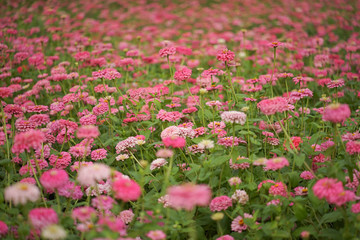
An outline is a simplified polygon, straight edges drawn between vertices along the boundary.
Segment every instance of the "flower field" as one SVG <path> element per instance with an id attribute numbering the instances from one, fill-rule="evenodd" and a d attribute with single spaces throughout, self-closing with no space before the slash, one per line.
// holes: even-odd
<path id="1" fill-rule="evenodd" d="M 161 0 L 157 1 L 135 0 L 23 1 L 7 0 L 0 5 L 0 122 L 0 239 L 114 239 L 121 240 L 210 239 L 215 240 L 256 239 L 360 239 L 360 132 L 360 2 L 355 0 L 309 0 L 179 1 Z"/>

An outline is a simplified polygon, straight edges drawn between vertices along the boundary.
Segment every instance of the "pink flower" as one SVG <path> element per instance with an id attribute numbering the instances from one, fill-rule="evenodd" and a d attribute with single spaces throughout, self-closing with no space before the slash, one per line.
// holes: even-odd
<path id="1" fill-rule="evenodd" d="M 270 47 L 276 48 L 280 46 L 283 46 L 285 44 L 277 41 L 275 41 L 268 44 L 269 48 Z"/>
<path id="2" fill-rule="evenodd" d="M 232 222 L 231 225 L 231 229 L 232 231 L 241 233 L 242 231 L 246 230 L 248 226 L 245 224 L 242 216 L 240 216 L 236 217 Z"/>
<path id="3" fill-rule="evenodd" d="M 166 47 L 162 49 L 159 52 L 160 57 L 167 57 L 171 55 L 174 55 L 176 52 L 176 48 L 174 47 Z"/>
<path id="4" fill-rule="evenodd" d="M 242 125 L 244 125 L 246 121 L 246 117 L 247 117 L 245 113 L 237 111 L 226 111 L 222 113 L 221 114 L 221 119 L 225 122 L 236 123 Z"/>
<path id="5" fill-rule="evenodd" d="M 185 147 L 186 143 L 186 140 L 184 138 L 180 137 L 168 137 L 163 139 L 163 142 L 166 147 L 181 148 Z"/>
<path id="6" fill-rule="evenodd" d="M 148 237 L 153 240 L 162 240 L 166 239 L 166 235 L 163 231 L 159 230 L 153 230 L 155 231 L 150 231 L 145 235 Z"/>
<path id="7" fill-rule="evenodd" d="M 276 97 L 274 98 L 268 99 L 260 101 L 257 105 L 257 106 L 263 114 L 268 115 L 272 115 L 276 113 L 280 113 L 289 110 L 289 108 L 288 103 L 286 99 L 282 97 Z"/>
<path id="8" fill-rule="evenodd" d="M 242 205 L 244 205 L 249 201 L 249 197 L 247 193 L 245 192 L 247 191 L 241 190 L 236 190 L 232 196 L 231 197 L 232 200 Z"/>
<path id="9" fill-rule="evenodd" d="M 97 126 L 89 125 L 85 125 L 87 126 L 82 126 L 78 128 L 77 133 L 77 137 L 80 138 L 95 138 L 99 136 L 100 134 L 100 133 Z"/>
<path id="10" fill-rule="evenodd" d="M 40 192 L 38 187 L 32 184 L 19 182 L 5 188 L 4 197 L 5 195 L 5 200 L 11 202 L 15 205 L 22 204 L 22 205 L 29 201 L 33 202 L 37 201 L 40 197 Z"/>
<path id="11" fill-rule="evenodd" d="M 14 144 L 12 148 L 12 152 L 17 154 L 21 153 L 25 151 L 30 151 L 30 149 L 35 149 L 42 148 L 42 143 L 45 142 L 45 135 L 42 131 L 38 130 L 29 130 L 29 131 L 21 133 L 19 133 L 15 135 Z"/>
<path id="12" fill-rule="evenodd" d="M 0 236 L 4 236 L 6 235 L 8 231 L 8 227 L 5 222 L 1 221 L 0 222 Z"/>
<path id="13" fill-rule="evenodd" d="M 321 199 L 324 198 L 328 199 L 327 200 L 334 196 L 337 196 L 343 193 L 344 191 L 343 184 L 339 181 L 336 179 L 328 178 L 324 178 L 319 180 L 318 180 L 312 189 L 315 195 L 316 196 Z"/>
<path id="14" fill-rule="evenodd" d="M 186 183 L 186 184 L 175 186 L 170 187 L 167 191 L 169 198 L 169 202 L 171 203 L 171 207 L 173 207 L 176 209 L 184 209 L 190 211 L 196 206 L 207 206 L 211 198 L 211 192 L 210 188 L 206 185 L 197 185 L 190 183 Z"/>
<path id="15" fill-rule="evenodd" d="M 349 141 L 348 143 L 347 141 L 346 147 L 346 151 L 349 155 L 360 154 L 360 141 Z"/>
<path id="16" fill-rule="evenodd" d="M 49 190 L 53 190 L 61 187 L 67 183 L 69 179 L 67 172 L 65 170 L 57 169 L 52 169 L 43 173 L 40 178 L 40 183 L 43 185 L 45 189 Z"/>
<path id="17" fill-rule="evenodd" d="M 285 184 L 281 182 L 276 182 L 275 184 L 271 186 L 269 190 L 269 194 L 275 196 L 281 196 L 286 197 L 287 195 L 287 188 Z"/>
<path id="18" fill-rule="evenodd" d="M 217 60 L 225 62 L 228 62 L 233 60 L 235 56 L 234 52 L 231 51 L 226 48 L 222 50 L 219 50 L 217 53 Z"/>
<path id="19" fill-rule="evenodd" d="M 360 213 L 360 202 L 357 203 L 352 205 L 351 210 L 352 212 L 356 214 L 359 213 Z"/>
<path id="20" fill-rule="evenodd" d="M 157 158 L 159 159 L 155 159 L 154 162 L 153 160 L 150 166 L 150 170 L 154 170 L 160 168 L 166 164 L 167 164 L 167 161 L 163 158 Z"/>
<path id="21" fill-rule="evenodd" d="M 28 217 L 31 225 L 36 229 L 41 229 L 49 225 L 56 224 L 58 223 L 58 217 L 56 212 L 51 208 L 37 208 L 30 210 Z"/>
<path id="22" fill-rule="evenodd" d="M 230 207 L 232 206 L 232 199 L 227 196 L 221 196 L 213 199 L 210 204 L 210 210 L 214 212 L 216 211 L 220 211 L 225 210 Z"/>
<path id="23" fill-rule="evenodd" d="M 105 149 L 101 148 L 102 149 L 93 150 L 91 153 L 91 159 L 96 161 L 99 160 L 105 159 L 107 155 L 107 151 Z"/>
<path id="24" fill-rule="evenodd" d="M 110 167 L 104 164 L 94 163 L 96 164 L 84 166 L 80 166 L 80 168 L 78 172 L 77 181 L 83 186 L 95 186 L 96 183 L 104 179 L 108 179 L 110 176 L 111 171 Z"/>
<path id="25" fill-rule="evenodd" d="M 183 117 L 183 114 L 177 111 L 170 112 L 164 111 L 166 110 L 161 109 L 156 116 L 156 118 L 162 120 L 160 121 L 164 121 L 175 122 Z"/>
<path id="26" fill-rule="evenodd" d="M 325 121 L 329 121 L 335 123 L 340 123 L 344 121 L 348 118 L 350 117 L 351 113 L 349 106 L 346 104 L 340 104 L 336 103 L 334 104 L 328 105 L 325 109 L 322 118 Z"/>
<path id="27" fill-rule="evenodd" d="M 71 155 L 69 153 L 65 152 L 60 152 L 62 153 L 58 155 L 54 155 L 54 154 L 50 156 L 49 161 L 50 165 L 51 165 L 55 168 L 60 169 L 64 169 L 70 164 L 71 160 Z"/>
<path id="28" fill-rule="evenodd" d="M 232 236 L 228 235 L 224 235 L 220 237 L 215 240 L 234 240 L 234 238 Z"/>
<path id="29" fill-rule="evenodd" d="M 120 213 L 120 217 L 125 224 L 130 224 L 128 223 L 132 222 L 133 219 L 135 215 L 134 214 L 132 210 L 130 208 L 129 210 L 125 210 L 121 212 Z"/>
<path id="30" fill-rule="evenodd" d="M 97 209 L 106 211 L 112 209 L 113 205 L 115 202 L 116 201 L 112 198 L 108 196 L 102 195 L 93 198 L 91 202 L 93 207 L 97 208 Z"/>
<path id="31" fill-rule="evenodd" d="M 120 199 L 125 202 L 131 201 L 135 201 L 140 197 L 141 193 L 141 188 L 135 181 L 122 176 L 118 176 L 114 181 L 112 185 L 112 187 L 114 194 L 115 198 Z"/>
<path id="32" fill-rule="evenodd" d="M 72 214 L 72 218 L 76 221 L 85 222 L 89 221 L 92 217 L 96 216 L 96 211 L 94 208 L 87 206 L 83 206 L 85 207 L 78 207 L 73 209 Z"/>
<path id="33" fill-rule="evenodd" d="M 273 158 L 266 161 L 266 169 L 269 169 L 275 171 L 282 168 L 286 166 L 289 166 L 289 163 L 287 159 L 283 157 L 276 157 L 278 158 Z"/>
<path id="34" fill-rule="evenodd" d="M 190 78 L 192 73 L 192 70 L 186 67 L 182 67 L 181 69 L 176 71 L 174 75 L 174 79 L 178 81 L 184 81 Z"/>

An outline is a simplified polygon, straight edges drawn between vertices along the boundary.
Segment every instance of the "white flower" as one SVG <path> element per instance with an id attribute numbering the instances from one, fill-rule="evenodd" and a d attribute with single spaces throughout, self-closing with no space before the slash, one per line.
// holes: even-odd
<path id="1" fill-rule="evenodd" d="M 249 201 L 249 197 L 247 193 L 245 192 L 247 191 L 241 190 L 236 190 L 234 194 L 233 194 L 231 198 L 232 198 L 233 201 L 236 201 L 241 204 L 244 205 Z"/>
<path id="2" fill-rule="evenodd" d="M 129 158 L 129 155 L 125 154 L 121 154 L 117 156 L 116 159 L 118 161 L 123 161 Z"/>
<path id="3" fill-rule="evenodd" d="M 24 204 L 29 201 L 33 202 L 37 201 L 40 197 L 40 192 L 37 186 L 27 183 L 18 182 L 10 186 L 5 189 L 5 200 L 11 202 L 15 205 L 22 204 Z"/>
<path id="4" fill-rule="evenodd" d="M 199 148 L 205 149 L 209 149 L 214 148 L 214 141 L 210 140 L 203 140 L 198 144 Z"/>
<path id="5" fill-rule="evenodd" d="M 161 167 L 165 165 L 166 163 L 167 165 L 167 161 L 163 158 L 159 158 L 153 161 L 152 162 L 150 166 L 150 170 L 153 170 Z"/>
<path id="6" fill-rule="evenodd" d="M 53 225 L 49 225 L 43 228 L 41 236 L 46 239 L 53 240 L 65 239 L 67 236 L 67 234 L 64 228 L 61 226 L 55 224 Z"/>

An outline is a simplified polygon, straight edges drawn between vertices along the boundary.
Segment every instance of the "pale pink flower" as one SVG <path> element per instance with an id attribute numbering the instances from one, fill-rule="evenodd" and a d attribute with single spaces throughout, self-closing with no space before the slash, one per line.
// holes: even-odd
<path id="1" fill-rule="evenodd" d="M 171 203 L 171 207 L 178 209 L 184 209 L 190 211 L 196 206 L 208 206 L 211 196 L 211 192 L 210 188 L 206 185 L 197 185 L 190 183 L 186 183 L 186 184 L 175 186 L 170 187 L 168 190 L 169 200 Z"/>
<path id="2" fill-rule="evenodd" d="M 22 205 L 29 201 L 33 202 L 37 201 L 40 197 L 40 192 L 37 186 L 33 185 L 34 184 L 24 183 L 18 182 L 6 188 L 5 187 L 4 197 L 5 195 L 5 200 L 11 202 L 15 205 L 22 204 Z"/>
<path id="3" fill-rule="evenodd" d="M 230 207 L 232 206 L 232 199 L 227 196 L 221 196 L 213 199 L 210 204 L 210 209 L 212 212 L 225 210 Z"/>

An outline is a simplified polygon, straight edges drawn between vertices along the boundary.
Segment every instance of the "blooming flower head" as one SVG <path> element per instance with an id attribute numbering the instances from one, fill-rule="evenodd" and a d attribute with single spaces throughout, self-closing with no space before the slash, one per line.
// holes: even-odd
<path id="1" fill-rule="evenodd" d="M 0 221 L 0 237 L 3 236 L 5 236 L 6 235 L 8 231 L 8 227 L 6 223 L 2 221 Z"/>
<path id="2" fill-rule="evenodd" d="M 18 154 L 28 150 L 28 152 L 32 149 L 37 149 L 42 147 L 42 143 L 46 141 L 44 132 L 38 130 L 30 130 L 26 132 L 19 133 L 15 135 L 14 144 L 12 148 L 12 152 Z"/>
<path id="3" fill-rule="evenodd" d="M 175 186 L 170 187 L 168 190 L 169 200 L 171 203 L 171 207 L 174 207 L 176 209 L 184 209 L 190 211 L 196 206 L 206 206 L 209 204 L 211 197 L 211 192 L 210 188 L 206 185 L 197 185 L 190 183 L 186 183 L 186 184 Z"/>
<path id="4" fill-rule="evenodd" d="M 95 186 L 96 183 L 104 179 L 108 179 L 110 176 L 111 171 L 110 167 L 104 164 L 102 164 L 96 163 L 96 164 L 85 166 L 80 167 L 79 171 L 78 172 L 77 181 L 83 186 Z"/>
<path id="5" fill-rule="evenodd" d="M 287 188 L 285 184 L 281 182 L 276 182 L 275 184 L 271 186 L 269 190 L 269 194 L 275 196 L 281 196 L 286 197 L 287 195 Z"/>
<path id="6" fill-rule="evenodd" d="M 131 201 L 135 201 L 140 197 L 141 193 L 141 187 L 135 181 L 130 179 L 123 176 L 118 176 L 113 182 L 112 187 L 114 194 L 115 198 L 120 199 L 125 202 Z"/>
<path id="7" fill-rule="evenodd" d="M 78 128 L 77 133 L 77 137 L 80 138 L 95 138 L 99 136 L 100 134 L 100 133 L 97 126 L 89 125 L 85 125 L 87 126 L 82 126 Z"/>
<path id="8" fill-rule="evenodd" d="M 145 235 L 152 240 L 164 240 L 166 239 L 166 235 L 163 231 L 159 230 L 153 230 L 155 231 L 150 231 Z"/>
<path id="9" fill-rule="evenodd" d="M 160 57 L 169 57 L 170 55 L 174 55 L 176 52 L 176 48 L 174 47 L 166 47 L 162 49 L 159 52 Z"/>
<path id="10" fill-rule="evenodd" d="M 231 51 L 226 48 L 222 50 L 220 50 L 218 51 L 217 56 L 217 60 L 225 62 L 228 62 L 233 60 L 235 56 L 234 52 Z"/>
<path id="11" fill-rule="evenodd" d="M 59 188 L 63 186 L 67 183 L 69 179 L 68 175 L 66 171 L 61 169 L 52 169 L 47 171 L 46 171 L 42 174 L 40 178 L 40 182 L 44 187 L 45 189 L 52 190 Z"/>
<path id="12" fill-rule="evenodd" d="M 214 141 L 210 140 L 205 140 L 207 139 L 203 140 L 198 144 L 199 148 L 204 149 L 210 149 L 214 148 Z"/>
<path id="13" fill-rule="evenodd" d="M 166 147 L 181 148 L 185 147 L 186 143 L 186 140 L 184 138 L 180 137 L 168 137 L 163 139 L 163 142 Z"/>
<path id="14" fill-rule="evenodd" d="M 247 117 L 245 113 L 236 111 L 226 111 L 222 113 L 221 114 L 221 119 L 225 122 L 236 123 L 242 125 L 244 125 L 246 121 L 246 117 Z"/>
<path id="15" fill-rule="evenodd" d="M 335 196 L 340 194 L 343 192 L 344 192 L 343 184 L 339 181 L 336 179 L 328 178 L 325 178 L 318 180 L 312 189 L 315 195 L 316 196 L 321 199 L 324 198 L 329 199 L 332 197 L 330 196 Z"/>
<path id="16" fill-rule="evenodd" d="M 31 210 L 30 209 L 29 215 L 29 217 L 28 215 L 31 225 L 36 229 L 41 229 L 49 225 L 58 223 L 58 217 L 56 212 L 51 208 L 35 208 Z"/>
<path id="17" fill-rule="evenodd" d="M 166 239 L 166 235 L 163 231 L 159 230 L 154 230 L 156 231 L 151 231 L 146 234 L 146 236 L 152 240 L 162 240 Z"/>
<path id="18" fill-rule="evenodd" d="M 269 169 L 275 171 L 282 168 L 286 166 L 289 166 L 289 163 L 287 159 L 283 157 L 275 157 L 277 158 L 268 159 L 270 160 L 266 161 L 266 169 Z"/>
<path id="19" fill-rule="evenodd" d="M 11 202 L 15 205 L 22 204 L 24 204 L 29 201 L 33 202 L 37 201 L 40 197 L 40 192 L 37 186 L 36 186 L 32 184 L 19 182 L 12 185 L 6 188 L 5 189 L 5 200 Z"/>
<path id="20" fill-rule="evenodd" d="M 242 180 L 238 177 L 233 177 L 229 179 L 228 182 L 230 186 L 235 186 L 241 184 Z"/>
<path id="21" fill-rule="evenodd" d="M 232 206 L 232 199 L 227 196 L 221 196 L 213 199 L 210 204 L 210 210 L 214 212 L 216 211 L 220 211 L 225 210 L 230 207 Z"/>
<path id="22" fill-rule="evenodd" d="M 231 199 L 236 202 L 237 202 L 242 205 L 244 205 L 249 201 L 249 197 L 247 193 L 245 192 L 247 191 L 241 190 L 236 190 L 232 196 Z"/>
<path id="23" fill-rule="evenodd" d="M 167 161 L 163 158 L 159 158 L 157 159 L 156 159 L 153 161 L 152 162 L 150 165 L 150 170 L 154 170 L 159 168 L 165 165 L 166 163 L 167 165 Z"/>
<path id="24" fill-rule="evenodd" d="M 44 239 L 55 240 L 65 239 L 67 236 L 66 230 L 61 226 L 56 224 L 46 225 L 42 230 L 41 235 Z"/>
<path id="25" fill-rule="evenodd" d="M 257 105 L 257 106 L 263 114 L 268 115 L 272 115 L 276 113 L 280 113 L 289 110 L 289 108 L 288 103 L 286 99 L 282 97 L 276 97 L 274 98 L 268 99 L 260 101 Z"/>
<path id="26" fill-rule="evenodd" d="M 340 123 L 344 121 L 348 118 L 350 117 L 351 113 L 349 106 L 346 104 L 345 104 L 333 103 L 335 104 L 331 104 L 326 107 L 324 112 L 322 118 L 324 121 L 329 121 L 335 123 Z"/>

